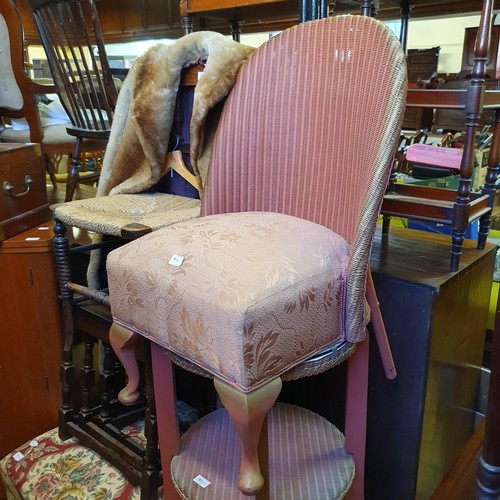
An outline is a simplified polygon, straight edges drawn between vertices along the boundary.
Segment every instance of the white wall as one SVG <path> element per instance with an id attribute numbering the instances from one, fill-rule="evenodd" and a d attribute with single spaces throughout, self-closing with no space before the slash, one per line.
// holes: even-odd
<path id="1" fill-rule="evenodd" d="M 438 63 L 438 73 L 458 73 L 461 68 L 463 40 L 464 40 L 465 28 L 478 26 L 480 18 L 479 14 L 475 15 L 459 16 L 452 16 L 442 19 L 410 19 L 409 23 L 407 49 L 422 49 L 431 48 L 437 46 L 441 47 Z M 387 23 L 398 36 L 401 24 L 397 21 Z"/>
<path id="2" fill-rule="evenodd" d="M 463 16 L 452 16 L 442 19 L 434 19 L 430 18 L 420 19 L 410 19 L 408 34 L 408 49 L 424 49 L 438 46 L 441 47 L 439 55 L 438 70 L 439 73 L 458 73 L 461 68 L 463 40 L 464 41 L 465 28 L 470 27 L 474 27 L 479 25 L 480 15 L 480 13 Z M 264 42 L 269 36 L 269 34 L 257 34 L 253 35 L 242 35 L 242 42 L 253 46 L 257 46 Z M 400 20 L 389 21 L 386 23 L 399 37 L 400 27 Z"/>

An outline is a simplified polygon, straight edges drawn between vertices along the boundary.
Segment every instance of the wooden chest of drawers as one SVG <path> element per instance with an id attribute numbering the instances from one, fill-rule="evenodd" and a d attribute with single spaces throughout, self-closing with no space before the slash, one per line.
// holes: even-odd
<path id="1" fill-rule="evenodd" d="M 0 183 L 2 190 L 0 194 L 0 242 L 47 220 L 51 217 L 48 206 L 46 190 L 45 175 L 39 144 L 24 144 L 0 143 Z"/>

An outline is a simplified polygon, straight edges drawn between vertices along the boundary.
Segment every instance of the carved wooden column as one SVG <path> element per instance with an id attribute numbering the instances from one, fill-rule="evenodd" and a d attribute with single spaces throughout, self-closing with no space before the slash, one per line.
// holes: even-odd
<path id="1" fill-rule="evenodd" d="M 455 201 L 452 229 L 452 243 L 450 272 L 457 271 L 469 215 L 470 189 L 471 178 L 474 162 L 475 136 L 479 118 L 482 110 L 482 101 L 485 89 L 485 68 L 489 47 L 491 25 L 483 20 L 490 19 L 493 6 L 493 0 L 485 0 L 482 9 L 480 26 L 477 35 L 474 53 L 475 55 L 470 84 L 467 90 L 465 107 L 466 119 L 465 125 L 466 129 L 464 149 L 460 170 L 461 174 L 456 202 Z M 478 248 L 484 248 L 485 241 L 478 240 Z"/>

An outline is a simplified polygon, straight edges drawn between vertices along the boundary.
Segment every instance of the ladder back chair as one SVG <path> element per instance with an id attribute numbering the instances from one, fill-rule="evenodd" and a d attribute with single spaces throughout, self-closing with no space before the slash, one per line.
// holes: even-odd
<path id="1" fill-rule="evenodd" d="M 477 245 L 479 249 L 484 249 L 487 239 L 495 195 L 498 186 L 497 177 L 500 149 L 500 90 L 485 90 L 485 62 L 487 58 L 493 13 L 493 0 L 484 0 L 474 52 L 474 64 L 468 88 L 459 90 L 445 89 L 409 89 L 408 94 L 407 105 L 428 108 L 446 108 L 463 110 L 465 135 L 463 151 L 458 171 L 460 176 L 458 189 L 454 191 L 449 189 L 428 187 L 409 184 L 390 183 L 381 210 L 384 216 L 384 233 L 389 233 L 390 217 L 393 216 L 445 224 L 451 227 L 451 239 L 450 272 L 458 271 L 462 245 L 468 224 L 479 220 L 479 227 Z M 477 124 L 483 109 L 495 109 L 495 121 L 493 127 L 493 138 L 490 148 L 485 184 L 481 192 L 472 192 L 471 181 L 474 165 Z"/>
<path id="2" fill-rule="evenodd" d="M 211 498 L 243 498 L 241 493 L 269 498 L 310 498 L 309 488 L 317 488 L 315 498 L 342 498 L 351 485 L 354 497 L 363 498 L 364 443 L 367 390 L 366 298 L 371 308 L 371 317 L 388 378 L 396 376 L 368 268 L 371 243 L 401 128 L 407 86 L 405 56 L 397 39 L 381 22 L 362 16 L 341 16 L 301 24 L 264 43 L 245 63 L 226 102 L 217 131 L 201 217 L 160 229 L 109 253 L 107 264 L 110 303 L 114 322 L 109 333 L 113 347 L 130 375 L 126 393 L 134 393 L 138 381 L 131 352 L 135 341 L 143 336 L 151 341 L 154 386 L 163 470 L 168 470 L 171 461 L 172 478 L 164 473 L 164 498 L 204 498 L 204 491 L 192 480 L 200 473 L 211 483 L 206 492 Z M 319 373 L 349 358 L 345 440 L 336 428 L 313 413 L 291 406 L 278 406 L 266 416 L 280 392 L 281 381 Z M 212 378 L 226 411 L 221 409 L 200 420 L 183 436 L 180 448 L 177 439 L 171 362 Z M 366 94 L 365 81 L 377 86 Z"/>
<path id="3" fill-rule="evenodd" d="M 67 127 L 67 133 L 75 139 L 71 163 L 68 175 L 65 201 L 71 200 L 79 180 L 79 169 L 85 167 L 81 165 L 81 152 L 89 147 L 104 152 L 109 135 L 118 93 L 111 72 L 105 49 L 103 35 L 97 10 L 93 0 L 30 0 L 30 4 L 43 47 L 45 51 L 54 82 L 62 103 L 71 120 L 71 125 Z M 97 170 L 93 178 L 97 179 L 99 175 Z"/>

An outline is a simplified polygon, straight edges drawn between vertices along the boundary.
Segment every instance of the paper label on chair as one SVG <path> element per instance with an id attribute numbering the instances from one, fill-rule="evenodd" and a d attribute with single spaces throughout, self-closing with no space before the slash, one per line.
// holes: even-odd
<path id="1" fill-rule="evenodd" d="M 194 481 L 195 482 L 203 488 L 204 488 L 208 487 L 211 483 L 211 482 L 201 475 L 198 475 L 193 479 Z"/>
<path id="2" fill-rule="evenodd" d="M 169 262 L 169 264 L 174 266 L 179 267 L 182 265 L 184 258 L 185 257 L 175 254 L 173 254 Z"/>
<path id="3" fill-rule="evenodd" d="M 24 458 L 24 454 L 19 451 L 17 452 L 13 455 L 13 458 L 17 461 L 19 461 L 23 459 Z"/>

